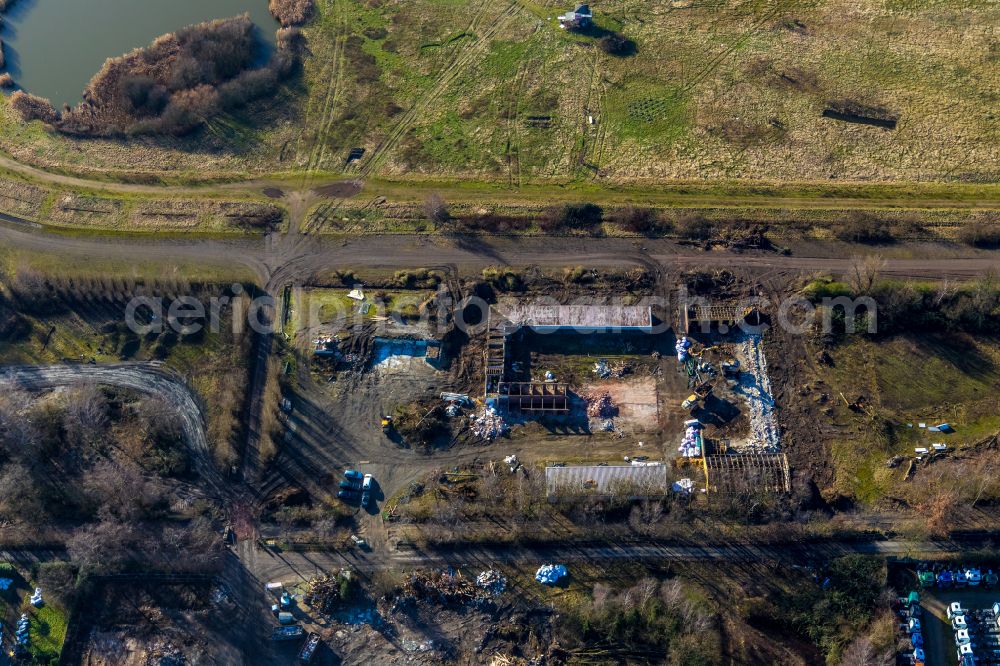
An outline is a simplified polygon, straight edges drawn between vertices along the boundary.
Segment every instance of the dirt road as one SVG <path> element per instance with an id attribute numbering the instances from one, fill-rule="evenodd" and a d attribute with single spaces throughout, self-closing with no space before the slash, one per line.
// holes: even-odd
<path id="1" fill-rule="evenodd" d="M 403 550 L 391 553 L 370 553 L 359 549 L 319 552 L 278 552 L 263 549 L 250 555 L 248 547 L 238 552 L 253 577 L 261 581 L 280 580 L 285 582 L 308 579 L 318 571 L 329 571 L 348 566 L 362 572 L 386 569 L 409 569 L 452 566 L 486 569 L 498 564 L 530 564 L 556 561 L 569 564 L 575 562 L 658 561 L 724 561 L 734 563 L 773 561 L 789 564 L 800 564 L 811 561 L 823 561 L 849 554 L 862 554 L 901 557 L 932 557 L 957 553 L 969 545 L 940 542 L 913 542 L 902 540 L 885 541 L 837 541 L 776 546 L 734 545 L 683 545 L 669 544 L 502 546 L 488 546 L 472 543 L 443 550 Z"/>
<path id="2" fill-rule="evenodd" d="M 758 272 L 767 271 L 844 273 L 852 263 L 850 257 L 796 255 L 786 256 L 768 252 L 706 252 L 665 239 L 514 237 L 482 237 L 462 238 L 408 235 L 333 237 L 269 235 L 263 243 L 254 238 L 226 240 L 184 240 L 123 237 L 82 237 L 58 235 L 7 225 L 0 226 L 0 246 L 60 256 L 75 261 L 106 259 L 138 266 L 153 264 L 199 263 L 236 270 L 250 270 L 269 291 L 342 267 L 397 268 L 449 265 L 463 271 L 477 272 L 490 265 L 529 266 L 614 266 L 631 265 L 674 270 L 698 268 L 740 268 Z M 934 258 L 941 253 L 936 248 L 916 248 L 912 257 L 887 257 L 884 274 L 902 278 L 971 278 L 990 270 L 1000 269 L 1000 254 L 970 250 L 943 258 Z"/>

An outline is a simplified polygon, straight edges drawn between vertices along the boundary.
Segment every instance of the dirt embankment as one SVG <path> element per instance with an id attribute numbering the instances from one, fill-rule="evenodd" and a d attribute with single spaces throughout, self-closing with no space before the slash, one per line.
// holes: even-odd
<path id="1" fill-rule="evenodd" d="M 221 113 L 272 93 L 293 71 L 297 63 L 296 48 L 299 38 L 295 30 L 279 31 L 278 47 L 265 67 L 254 67 L 259 44 L 254 34 L 254 25 L 247 14 L 237 17 L 198 24 L 160 37 L 147 47 L 107 61 L 84 91 L 84 101 L 72 109 L 56 111 L 48 100 L 19 91 L 11 97 L 12 104 L 25 120 L 40 120 L 67 134 L 82 136 L 116 136 L 138 134 L 185 134 Z"/>

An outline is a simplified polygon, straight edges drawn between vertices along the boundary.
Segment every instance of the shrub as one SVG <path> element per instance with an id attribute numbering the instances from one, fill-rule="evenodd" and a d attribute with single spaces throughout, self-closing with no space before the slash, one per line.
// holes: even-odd
<path id="1" fill-rule="evenodd" d="M 12 77 L 9 73 L 5 72 L 0 75 L 0 87 L 5 88 L 10 88 L 14 86 L 14 81 Z"/>
<path id="2" fill-rule="evenodd" d="M 814 303 L 821 301 L 825 298 L 835 298 L 845 296 L 849 297 L 853 295 L 851 288 L 846 283 L 834 281 L 832 278 L 821 278 L 812 281 L 803 288 L 801 292 L 802 296 L 808 300 Z"/>
<path id="3" fill-rule="evenodd" d="M 227 109 L 236 108 L 244 105 L 248 102 L 261 97 L 274 91 L 279 83 L 277 74 L 271 67 L 245 71 L 236 77 L 224 83 L 218 87 L 219 97 L 222 107 Z"/>
<path id="4" fill-rule="evenodd" d="M 136 115 L 145 116 L 158 115 L 166 105 L 169 99 L 169 94 L 165 86 L 158 84 L 156 80 L 151 77 L 143 75 L 128 76 L 123 80 L 121 89 L 126 100 Z"/>
<path id="5" fill-rule="evenodd" d="M 367 27 L 361 32 L 365 37 L 372 40 L 378 40 L 386 38 L 388 35 L 388 31 L 383 27 Z"/>
<path id="6" fill-rule="evenodd" d="M 207 119 L 215 115 L 221 108 L 220 94 L 218 90 L 209 85 L 205 84 L 192 89 L 180 91 L 174 94 L 161 115 L 153 122 L 148 125 L 149 129 L 157 133 L 181 135 L 187 133 Z"/>
<path id="7" fill-rule="evenodd" d="M 517 273 L 510 269 L 495 267 L 490 267 L 482 270 L 482 276 L 485 281 L 498 290 L 503 292 L 520 291 L 524 290 L 524 282 L 521 274 Z"/>
<path id="8" fill-rule="evenodd" d="M 590 230 L 599 225 L 603 220 L 603 211 L 601 207 L 592 203 L 579 203 L 577 204 L 568 204 L 560 208 L 553 208 L 546 212 L 541 221 L 540 225 L 544 231 L 554 231 L 567 229 L 574 230 Z"/>
<path id="9" fill-rule="evenodd" d="M 585 269 L 584 267 L 579 265 L 574 267 L 566 267 L 563 272 L 563 278 L 565 283 L 580 284 L 587 283 L 593 281 L 594 277 L 593 271 Z"/>
<path id="10" fill-rule="evenodd" d="M 992 248 L 1000 246 L 1000 225 L 995 225 L 982 222 L 975 222 L 966 225 L 961 228 L 958 233 L 959 239 L 964 243 L 975 247 Z"/>
<path id="11" fill-rule="evenodd" d="M 891 227 L 887 221 L 873 214 L 863 211 L 851 211 L 842 220 L 834 224 L 832 230 L 835 237 L 846 242 L 867 243 L 885 243 L 893 240 Z"/>
<path id="12" fill-rule="evenodd" d="M 635 42 L 618 33 L 612 33 L 600 39 L 600 46 L 604 52 L 610 55 L 618 57 L 625 57 L 634 55 L 637 51 Z"/>
<path id="13" fill-rule="evenodd" d="M 675 230 L 680 237 L 689 240 L 707 240 L 712 236 L 713 230 L 713 225 L 705 216 L 697 213 L 688 213 L 681 216 L 678 220 L 675 226 Z"/>
<path id="14" fill-rule="evenodd" d="M 56 123 L 60 117 L 58 113 L 54 108 L 49 100 L 21 91 L 15 91 L 10 99 L 11 105 L 21 116 L 25 121 L 40 120 L 45 123 L 50 124 Z"/>
<path id="15" fill-rule="evenodd" d="M 435 193 L 431 193 L 425 200 L 423 206 L 423 210 L 428 219 L 436 223 L 443 223 L 449 220 L 450 216 L 447 205 L 441 196 Z"/>
<path id="16" fill-rule="evenodd" d="M 429 270 L 425 268 L 420 268 L 409 270 L 400 270 L 395 273 L 393 281 L 396 286 L 404 288 L 414 288 L 427 289 L 436 288 L 443 280 L 443 275 L 438 271 Z"/>
<path id="17" fill-rule="evenodd" d="M 269 0 L 269 10 L 276 20 L 283 26 L 287 26 L 300 25 L 308 20 L 312 15 L 315 8 L 313 0 Z"/>
<path id="18" fill-rule="evenodd" d="M 461 218 L 461 225 L 465 228 L 471 230 L 476 230 L 491 233 L 504 233 L 522 230 L 529 228 L 532 224 L 531 220 L 523 217 L 509 216 L 493 213 L 486 213 L 488 214 Z"/>
<path id="19" fill-rule="evenodd" d="M 653 235 L 662 232 L 666 226 L 655 209 L 640 207 L 629 206 L 616 212 L 614 222 L 625 230 L 646 235 Z"/>

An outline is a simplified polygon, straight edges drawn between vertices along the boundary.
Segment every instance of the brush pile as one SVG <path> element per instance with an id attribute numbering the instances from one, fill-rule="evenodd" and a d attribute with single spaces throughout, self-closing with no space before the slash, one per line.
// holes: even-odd
<path id="1" fill-rule="evenodd" d="M 587 413 L 590 418 L 600 419 L 604 420 L 613 418 L 617 416 L 619 412 L 618 407 L 614 404 L 610 394 L 607 391 L 597 396 L 583 396 L 587 401 Z"/>
<path id="2" fill-rule="evenodd" d="M 464 605 L 479 605 L 500 593 L 494 589 L 506 587 L 506 580 L 497 572 L 485 572 L 478 577 L 482 579 L 485 574 L 492 574 L 486 578 L 487 586 L 483 587 L 476 582 L 465 578 L 459 571 L 449 568 L 445 570 L 430 572 L 414 572 L 404 584 L 400 602 L 413 601 L 428 601 L 447 606 Z"/>
<path id="3" fill-rule="evenodd" d="M 330 614 L 341 600 L 340 581 L 337 577 L 332 577 L 324 574 L 308 582 L 308 590 L 304 598 L 305 603 L 325 614 Z"/>

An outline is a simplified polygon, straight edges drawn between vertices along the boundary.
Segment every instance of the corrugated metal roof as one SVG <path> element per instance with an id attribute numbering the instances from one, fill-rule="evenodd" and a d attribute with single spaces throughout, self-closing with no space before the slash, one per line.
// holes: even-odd
<path id="1" fill-rule="evenodd" d="M 662 495 L 667 492 L 667 465 L 654 465 L 545 467 L 547 493 L 549 497 L 569 497 L 583 495 L 597 495 L 606 496 L 615 495 L 638 498 Z"/>
<path id="2" fill-rule="evenodd" d="M 596 305 L 552 305 L 508 304 L 497 305 L 497 310 L 512 323 L 519 326 L 594 329 L 652 327 L 652 308 L 648 306 Z"/>

